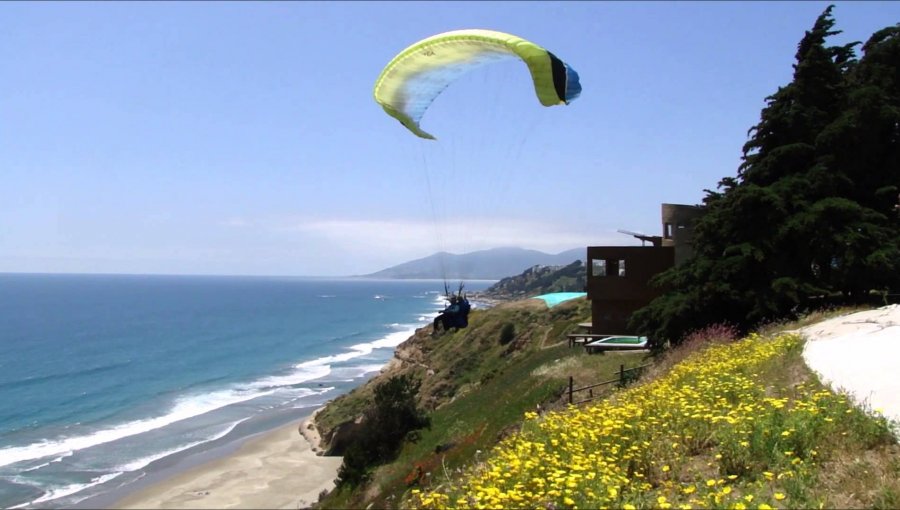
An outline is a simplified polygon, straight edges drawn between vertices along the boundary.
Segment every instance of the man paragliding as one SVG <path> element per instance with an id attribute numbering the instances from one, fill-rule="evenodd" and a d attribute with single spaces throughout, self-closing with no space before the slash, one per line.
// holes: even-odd
<path id="1" fill-rule="evenodd" d="M 508 60 L 523 62 L 528 68 L 538 100 L 545 107 L 567 105 L 579 97 L 582 90 L 578 74 L 574 69 L 548 50 L 530 41 L 514 35 L 497 31 L 478 29 L 465 29 L 441 33 L 418 41 L 397 54 L 383 69 L 374 85 L 374 98 L 387 114 L 399 121 L 404 127 L 420 138 L 434 140 L 434 136 L 421 129 L 420 123 L 427 109 L 442 92 L 455 81 L 470 72 L 484 66 Z M 445 293 L 450 303 L 434 320 L 434 331 L 465 328 L 468 324 L 469 302 L 462 292 L 462 283 L 456 295 L 451 294 L 445 283 Z"/>
<path id="2" fill-rule="evenodd" d="M 437 334 L 439 330 L 439 324 L 444 332 L 454 328 L 458 330 L 468 326 L 468 315 L 471 309 L 471 306 L 467 298 L 463 293 L 463 284 L 460 284 L 457 294 L 451 294 L 445 284 L 445 290 L 450 304 L 434 319 L 433 328 L 433 334 Z"/>

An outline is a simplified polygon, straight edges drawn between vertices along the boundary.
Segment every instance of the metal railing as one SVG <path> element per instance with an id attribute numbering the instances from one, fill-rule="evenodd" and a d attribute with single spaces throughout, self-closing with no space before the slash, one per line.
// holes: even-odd
<path id="1" fill-rule="evenodd" d="M 593 390 L 595 388 L 611 384 L 618 383 L 624 386 L 632 379 L 626 377 L 626 374 L 635 371 L 639 371 L 652 365 L 646 364 L 626 369 L 624 364 L 621 363 L 617 378 L 585 386 L 578 388 L 574 388 L 574 377 L 570 375 L 567 389 L 568 397 L 568 403 L 575 405 L 591 401 L 599 397 L 599 395 L 595 396 Z M 573 394 L 582 391 L 588 391 L 590 397 L 574 402 Z"/>

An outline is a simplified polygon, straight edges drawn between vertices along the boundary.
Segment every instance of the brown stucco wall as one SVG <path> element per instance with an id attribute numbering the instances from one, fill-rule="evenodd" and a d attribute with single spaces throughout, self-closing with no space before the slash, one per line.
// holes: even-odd
<path id="1" fill-rule="evenodd" d="M 663 246 L 674 246 L 676 250 L 675 257 L 675 263 L 680 264 L 692 256 L 693 228 L 695 221 L 702 211 L 700 206 L 663 203 L 661 207 L 661 212 L 663 232 Z"/>
<path id="2" fill-rule="evenodd" d="M 633 246 L 623 247 L 587 247 L 588 271 L 587 294 L 592 303 L 592 332 L 602 334 L 634 334 L 627 326 L 627 322 L 632 312 L 646 305 L 654 298 L 661 294 L 662 290 L 649 287 L 648 282 L 653 276 L 673 266 L 675 262 L 675 248 L 671 246 L 653 247 Z M 612 275 L 596 275 L 598 268 L 594 261 L 605 260 Z M 618 260 L 625 260 L 625 276 L 618 276 Z"/>

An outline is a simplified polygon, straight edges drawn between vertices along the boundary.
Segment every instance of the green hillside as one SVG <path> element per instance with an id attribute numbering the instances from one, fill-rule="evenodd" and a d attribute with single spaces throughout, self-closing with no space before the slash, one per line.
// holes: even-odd
<path id="1" fill-rule="evenodd" d="M 646 354 L 634 352 L 587 356 L 581 348 L 568 348 L 565 335 L 590 316 L 589 302 L 580 298 L 548 309 L 542 301 L 529 300 L 506 303 L 487 310 L 474 310 L 470 316 L 470 328 L 432 338 L 430 327 L 422 329 L 396 349 L 396 359 L 377 377 L 348 394 L 336 399 L 317 415 L 316 424 L 332 453 L 338 453 L 354 440 L 354 435 L 366 433 L 365 426 L 354 428 L 353 424 L 370 404 L 375 386 L 393 376 L 410 373 L 422 383 L 417 401 L 430 415 L 432 427 L 417 432 L 418 439 L 405 443 L 395 461 L 375 468 L 369 485 L 356 490 L 338 489 L 321 504 L 323 508 L 365 507 L 373 502 L 376 508 L 393 506 L 396 498 L 427 473 L 464 467 L 519 426 L 525 411 L 564 407 L 564 390 L 571 375 L 578 385 L 613 378 L 622 364 L 630 368 L 645 363 Z M 515 333 L 504 337 L 502 331 L 512 323 Z"/>
<path id="2" fill-rule="evenodd" d="M 397 349 L 398 359 L 367 384 L 327 405 L 315 422 L 334 451 L 373 431 L 357 421 L 372 404 L 373 389 L 396 375 L 408 374 L 422 382 L 416 403 L 429 415 L 431 426 L 408 434 L 399 451 L 388 461 L 371 466 L 367 483 L 340 486 L 318 503 L 319 508 L 491 507 L 738 508 L 896 508 L 900 501 L 900 449 L 885 420 L 852 406 L 846 398 L 825 388 L 801 360 L 802 338 L 782 332 L 799 324 L 771 326 L 763 333 L 736 342 L 725 329 L 694 335 L 677 348 L 653 358 L 638 351 L 588 355 L 580 348 L 568 348 L 564 335 L 589 316 L 589 302 L 579 298 L 550 309 L 537 300 L 516 301 L 473 313 L 470 329 L 435 337 L 425 327 Z M 577 387 L 614 379 L 619 368 L 645 366 L 643 376 L 625 386 L 614 384 L 596 388 L 592 402 L 568 407 L 566 387 L 571 375 Z M 817 314 L 804 319 L 806 325 L 824 317 Z M 585 463 L 593 465 L 594 476 L 580 467 Z M 502 333 L 514 324 L 514 334 Z"/>
<path id="3" fill-rule="evenodd" d="M 520 274 L 502 279 L 484 291 L 473 295 L 477 298 L 482 297 L 498 300 L 520 299 L 548 293 L 563 292 L 584 292 L 586 287 L 586 268 L 581 260 L 576 260 L 568 265 L 546 266 L 537 265 L 527 269 Z"/>

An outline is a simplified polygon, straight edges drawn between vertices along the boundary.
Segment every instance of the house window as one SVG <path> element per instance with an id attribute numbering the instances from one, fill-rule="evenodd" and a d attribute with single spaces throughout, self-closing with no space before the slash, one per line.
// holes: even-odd
<path id="1" fill-rule="evenodd" d="M 625 259 L 612 259 L 608 260 L 604 259 L 592 259 L 591 264 L 591 276 L 596 277 L 616 276 L 623 277 L 626 275 L 626 263 Z"/>
<path id="2" fill-rule="evenodd" d="M 666 239 L 668 239 L 672 238 L 672 224 L 670 223 L 665 223 L 664 226 L 664 235 Z"/>

